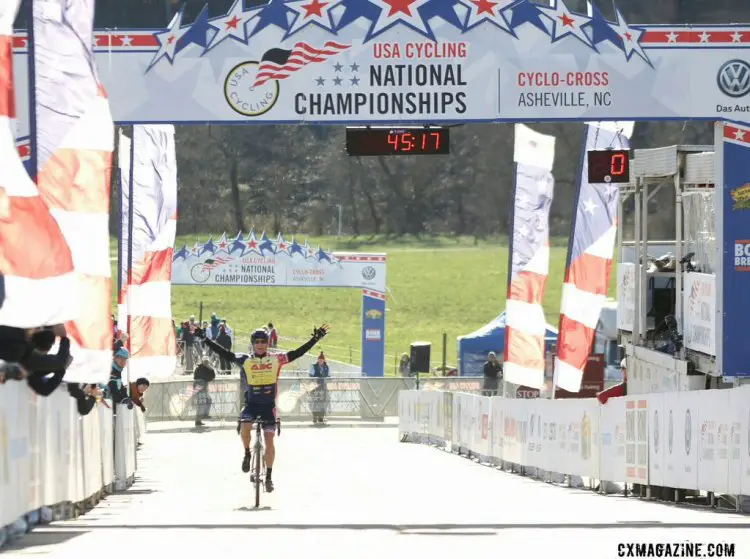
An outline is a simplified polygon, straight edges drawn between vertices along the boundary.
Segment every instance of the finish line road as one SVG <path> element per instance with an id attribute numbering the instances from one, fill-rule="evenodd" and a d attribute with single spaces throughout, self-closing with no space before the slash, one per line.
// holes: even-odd
<path id="1" fill-rule="evenodd" d="M 750 517 L 677 507 L 559 487 L 490 468 L 430 447 L 398 442 L 398 429 L 297 429 L 283 430 L 278 443 L 274 493 L 261 495 L 261 510 L 253 510 L 253 492 L 248 476 L 240 471 L 241 445 L 235 431 L 219 430 L 188 433 L 149 433 L 138 456 L 137 481 L 129 491 L 108 497 L 93 510 L 78 519 L 41 527 L 1 550 L 7 556 L 166 559 L 223 559 L 252 557 L 322 559 L 374 559 L 459 557 L 548 558 L 569 556 L 578 559 L 604 559 L 640 556 L 617 544 L 702 542 L 704 553 L 710 543 L 734 543 L 734 557 L 750 557 Z M 674 555 L 662 550 L 662 554 L 641 556 L 699 556 L 693 553 Z"/>

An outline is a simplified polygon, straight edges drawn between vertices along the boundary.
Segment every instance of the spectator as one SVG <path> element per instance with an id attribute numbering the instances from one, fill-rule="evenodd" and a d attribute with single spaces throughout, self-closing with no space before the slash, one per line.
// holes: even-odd
<path id="1" fill-rule="evenodd" d="M 216 375 L 214 370 L 210 365 L 209 357 L 203 357 L 202 362 L 194 371 L 194 379 L 193 390 L 196 403 L 196 411 L 195 426 L 200 427 L 204 426 L 203 421 L 210 419 L 209 414 L 212 403 L 209 392 L 209 383 L 215 380 Z"/>
<path id="2" fill-rule="evenodd" d="M 212 330 L 209 326 L 209 325 L 208 321 L 203 321 L 201 327 L 201 329 L 205 331 L 206 333 L 206 337 L 209 339 L 214 339 L 213 336 Z"/>
<path id="3" fill-rule="evenodd" d="M 102 401 L 108 407 L 107 401 L 102 400 L 102 392 L 97 385 L 91 384 L 81 385 L 77 383 L 68 383 L 67 388 L 69 393 L 76 401 L 79 415 L 84 416 L 90 413 L 97 401 Z"/>
<path id="4" fill-rule="evenodd" d="M 53 372 L 50 378 L 46 372 L 32 372 L 27 377 L 28 385 L 38 394 L 45 397 L 50 395 L 61 383 L 65 372 L 65 367 Z M 43 329 L 32 334 L 31 340 L 37 351 L 43 355 L 47 355 L 56 341 L 56 333 L 49 329 Z M 69 354 L 70 343 L 68 337 L 62 337 L 60 341 L 60 347 L 59 352 Z"/>
<path id="5" fill-rule="evenodd" d="M 198 323 L 197 325 L 195 315 L 191 315 L 189 319 L 188 326 L 191 332 L 195 332 L 196 328 L 198 328 Z"/>
<path id="6" fill-rule="evenodd" d="M 596 396 L 601 404 L 606 404 L 609 398 L 625 396 L 627 393 L 627 372 L 626 359 L 622 359 L 621 363 L 621 367 L 623 378 L 623 382 L 615 385 L 596 394 Z"/>
<path id="7" fill-rule="evenodd" d="M 122 373 L 126 365 L 129 358 L 129 353 L 127 349 L 122 348 L 114 354 L 110 377 L 107 387 L 107 395 L 112 400 L 115 413 L 116 413 L 118 403 L 126 405 L 128 409 L 132 409 L 133 404 L 128 395 L 122 380 Z"/>
<path id="8" fill-rule="evenodd" d="M 192 370 L 194 366 L 193 351 L 194 339 L 194 335 L 189 322 L 185 322 L 183 326 L 182 337 L 184 356 L 184 365 L 185 371 Z"/>
<path id="9" fill-rule="evenodd" d="M 25 373 L 18 363 L 10 362 L 0 359 L 0 384 L 4 384 L 7 380 L 21 380 L 26 377 Z"/>
<path id="10" fill-rule="evenodd" d="M 232 339 L 226 331 L 224 324 L 219 326 L 219 333 L 217 337 L 216 342 L 227 350 L 231 351 L 233 346 Z M 225 358 L 220 355 L 220 371 L 224 374 L 229 374 L 231 371 L 231 363 Z"/>
<path id="11" fill-rule="evenodd" d="M 234 335 L 233 330 L 232 328 L 228 326 L 226 319 L 222 319 L 221 321 L 221 325 L 223 325 L 226 332 L 229 336 L 233 346 L 234 344 Z"/>
<path id="12" fill-rule="evenodd" d="M 217 338 L 219 331 L 220 320 L 216 314 L 217 313 L 212 313 L 210 324 L 210 337 L 207 331 L 207 337 L 214 340 Z"/>
<path id="13" fill-rule="evenodd" d="M 25 371 L 21 378 L 27 373 L 38 373 L 44 375 L 66 370 L 71 361 L 65 326 L 61 324 L 53 327 L 30 329 L 23 329 L 4 326 L 0 326 L 0 359 L 12 364 L 16 363 L 22 367 Z M 34 333 L 49 329 L 53 335 L 62 338 L 57 355 L 49 355 L 38 351 L 33 338 Z M 15 367 L 11 365 L 10 371 L 6 369 L 6 375 L 9 371 L 15 375 Z"/>
<path id="14" fill-rule="evenodd" d="M 313 422 L 314 425 L 323 425 L 325 413 L 328 405 L 328 398 L 327 379 L 329 376 L 329 367 L 326 361 L 324 353 L 321 351 L 316 362 L 312 364 L 309 375 L 311 377 L 317 379 L 316 386 L 310 393 Z"/>
<path id="15" fill-rule="evenodd" d="M 269 335 L 269 348 L 276 348 L 278 345 L 278 334 L 275 328 L 271 322 L 269 322 L 267 328 Z"/>
<path id="16" fill-rule="evenodd" d="M 502 379 L 502 367 L 498 360 L 497 361 L 496 353 L 492 351 L 488 353 L 488 361 L 484 364 L 483 373 L 484 378 L 483 383 L 483 388 L 482 392 L 484 396 L 493 396 L 497 395 L 499 383 Z"/>
<path id="17" fill-rule="evenodd" d="M 399 372 L 402 377 L 410 376 L 410 359 L 408 353 L 403 353 L 400 359 L 399 366 Z"/>
<path id="18" fill-rule="evenodd" d="M 130 397 L 134 404 L 139 407 L 145 415 L 146 409 L 142 401 L 143 396 L 150 386 L 148 379 L 142 377 L 137 379 L 135 383 L 130 383 Z"/>

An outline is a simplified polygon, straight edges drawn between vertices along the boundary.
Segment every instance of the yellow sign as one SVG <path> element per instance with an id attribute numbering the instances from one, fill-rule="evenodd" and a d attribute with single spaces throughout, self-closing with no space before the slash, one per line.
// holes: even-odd
<path id="1" fill-rule="evenodd" d="M 750 209 L 750 183 L 746 183 L 746 184 L 729 192 L 733 200 L 733 210 L 743 210 Z"/>
<path id="2" fill-rule="evenodd" d="M 365 313 L 367 318 L 372 319 L 377 319 L 381 318 L 383 313 L 380 311 L 376 309 L 370 309 Z"/>

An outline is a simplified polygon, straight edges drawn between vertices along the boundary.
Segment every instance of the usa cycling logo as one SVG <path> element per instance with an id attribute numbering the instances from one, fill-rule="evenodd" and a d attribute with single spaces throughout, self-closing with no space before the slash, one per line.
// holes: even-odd
<path id="1" fill-rule="evenodd" d="M 743 60 L 735 59 L 724 63 L 718 71 L 717 82 L 719 89 L 726 95 L 733 98 L 740 98 L 750 93 L 750 64 Z"/>

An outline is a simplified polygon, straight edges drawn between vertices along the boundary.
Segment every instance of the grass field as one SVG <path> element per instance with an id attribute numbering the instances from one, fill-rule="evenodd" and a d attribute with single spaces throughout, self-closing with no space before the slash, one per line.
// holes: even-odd
<path id="1" fill-rule="evenodd" d="M 319 244 L 326 249 L 383 252 L 387 253 L 387 287 L 386 375 L 394 372 L 395 356 L 408 351 L 410 342 L 419 340 L 431 342 L 433 367 L 441 362 L 443 332 L 447 333 L 447 362 L 456 364 L 456 337 L 474 331 L 496 317 L 505 308 L 508 256 L 507 242 L 503 239 L 474 245 L 473 239 L 437 238 L 390 241 L 382 238 L 364 239 L 309 238 L 310 245 Z M 332 326 L 331 333 L 321 346 L 330 359 L 359 363 L 361 295 L 358 289 L 253 287 L 201 287 L 173 286 L 173 311 L 176 318 L 184 320 L 192 314 L 198 315 L 201 301 L 205 319 L 213 312 L 226 319 L 238 334 L 247 334 L 253 329 L 272 320 L 282 338 L 306 339 L 313 325 L 328 321 Z M 566 253 L 567 239 L 554 239 L 544 307 L 548 323 L 557 326 Z M 208 240 L 206 236 L 178 237 L 178 247 Z M 610 295 L 614 296 L 616 284 L 614 270 L 610 285 Z"/>

